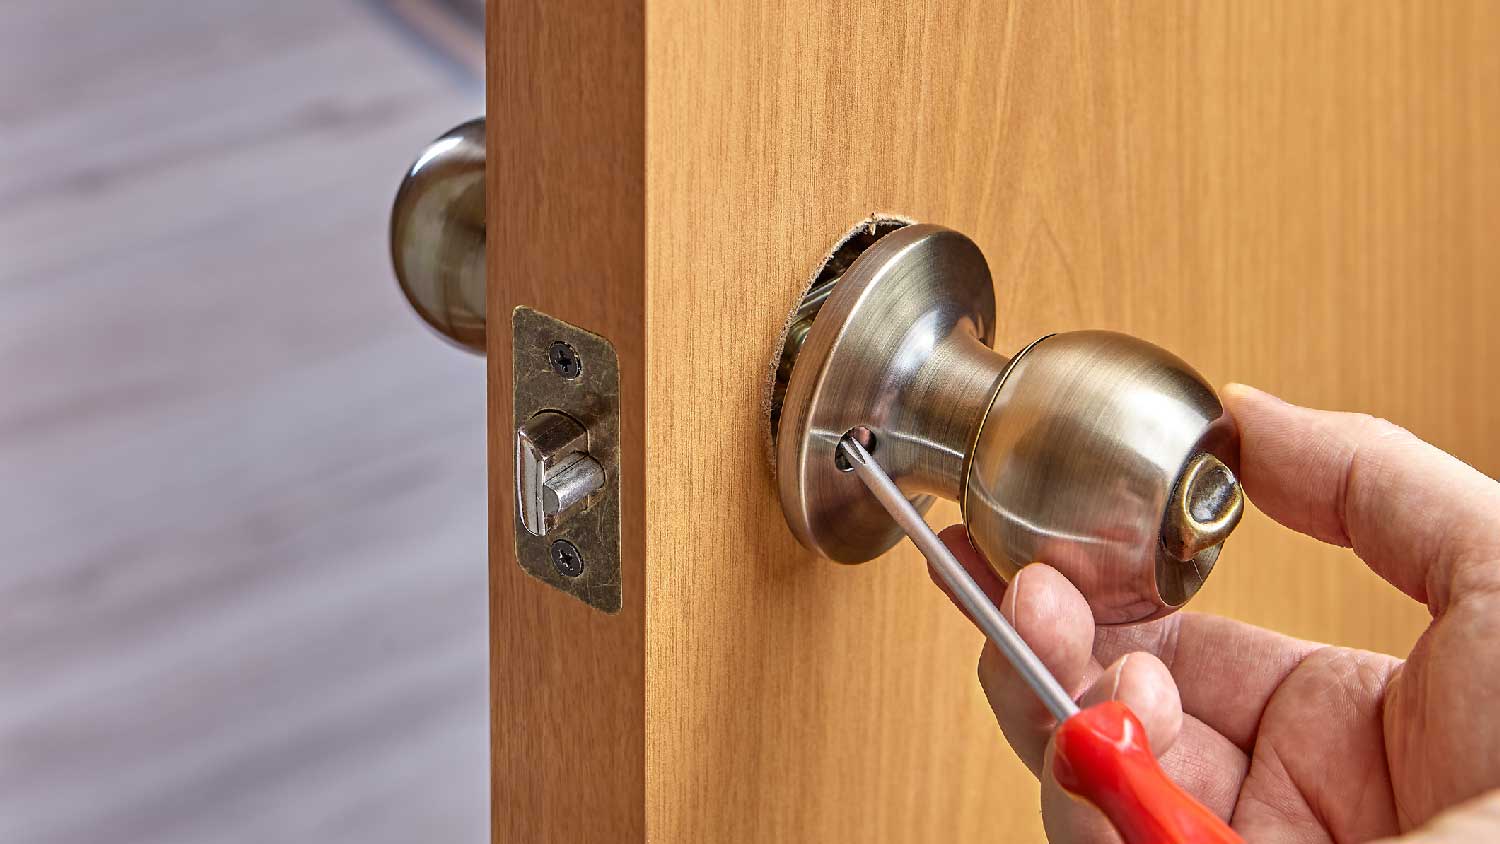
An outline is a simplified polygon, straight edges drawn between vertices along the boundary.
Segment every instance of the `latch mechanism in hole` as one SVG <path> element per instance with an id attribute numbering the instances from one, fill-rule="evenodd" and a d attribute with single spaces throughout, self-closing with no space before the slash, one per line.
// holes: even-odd
<path id="1" fill-rule="evenodd" d="M 606 477 L 602 466 L 588 454 L 588 432 L 582 425 L 564 413 L 542 410 L 519 428 L 516 435 L 517 503 L 521 523 L 534 536 L 545 536 L 559 523 L 588 504 L 588 499 L 604 487 Z"/>
<path id="2" fill-rule="evenodd" d="M 513 312 L 513 363 L 515 431 L 515 550 L 519 565 L 533 576 L 607 613 L 621 608 L 619 465 L 619 373 L 616 352 L 607 339 L 523 306 Z"/>

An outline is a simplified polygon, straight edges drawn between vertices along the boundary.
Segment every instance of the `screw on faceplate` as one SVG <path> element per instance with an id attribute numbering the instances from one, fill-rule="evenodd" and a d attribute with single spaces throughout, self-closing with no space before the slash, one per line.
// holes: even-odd
<path id="1" fill-rule="evenodd" d="M 553 370 L 560 376 L 570 379 L 576 378 L 581 374 L 582 362 L 577 352 L 568 344 L 562 341 L 554 341 L 548 349 L 548 359 Z"/>
<path id="2" fill-rule="evenodd" d="M 550 552 L 554 565 L 559 573 L 566 577 L 575 578 L 583 573 L 585 566 L 585 562 L 577 547 L 573 543 L 559 538 L 550 545 Z"/>

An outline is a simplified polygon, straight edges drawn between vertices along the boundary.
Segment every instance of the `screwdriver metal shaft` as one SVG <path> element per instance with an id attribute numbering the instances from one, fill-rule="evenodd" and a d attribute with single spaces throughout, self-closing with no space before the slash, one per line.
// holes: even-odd
<path id="1" fill-rule="evenodd" d="M 1244 844 L 1243 839 L 1218 816 L 1204 807 L 1165 774 L 1150 749 L 1143 725 L 1124 703 L 1112 699 L 1081 710 L 880 466 L 857 440 L 847 435 L 839 442 L 839 453 L 928 559 L 955 598 L 991 641 L 995 643 L 1055 717 L 1053 776 L 1061 787 L 1103 811 L 1126 844 Z"/>
<path id="2" fill-rule="evenodd" d="M 845 435 L 839 443 L 839 448 L 848 464 L 915 544 L 947 585 L 955 598 L 989 639 L 997 645 L 1060 724 L 1078 713 L 1079 708 L 1051 673 L 1006 619 L 901 491 L 863 446 L 851 436 Z"/>

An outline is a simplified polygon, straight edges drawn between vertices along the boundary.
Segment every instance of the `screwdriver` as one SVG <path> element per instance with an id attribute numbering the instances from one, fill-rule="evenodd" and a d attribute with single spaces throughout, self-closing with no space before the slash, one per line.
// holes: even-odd
<path id="1" fill-rule="evenodd" d="M 1107 701 L 1082 710 L 1005 618 L 896 485 L 857 439 L 847 434 L 839 442 L 839 451 L 849 466 L 916 545 L 985 635 L 995 643 L 1056 719 L 1054 777 L 1066 791 L 1091 803 L 1105 815 L 1127 844 L 1243 844 L 1243 839 L 1219 818 L 1169 779 L 1152 754 L 1141 721 L 1120 701 Z"/>

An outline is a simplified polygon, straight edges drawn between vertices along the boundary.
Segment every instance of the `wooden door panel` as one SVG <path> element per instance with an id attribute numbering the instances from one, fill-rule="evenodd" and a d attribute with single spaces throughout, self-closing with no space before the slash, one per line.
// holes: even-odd
<path id="1" fill-rule="evenodd" d="M 1500 344 L 1483 324 L 1500 303 L 1500 163 L 1492 153 L 1500 139 L 1500 6 L 1482 3 L 904 3 L 748 2 L 708 7 L 698 1 L 491 3 L 491 326 L 525 303 L 610 337 L 625 369 L 627 482 L 625 610 L 607 618 L 520 576 L 510 555 L 508 339 L 491 337 L 496 834 L 609 830 L 655 840 L 1037 840 L 1036 784 L 1004 744 L 973 677 L 981 640 L 934 588 L 909 545 L 861 567 L 815 559 L 785 529 L 764 450 L 763 382 L 782 325 L 824 253 L 847 228 L 871 212 L 894 212 L 963 230 L 981 245 L 996 277 L 1000 349 L 1009 351 L 1046 332 L 1089 327 L 1128 331 L 1183 355 L 1213 381 L 1242 380 L 1315 406 L 1363 409 L 1395 420 L 1496 475 L 1495 404 L 1480 388 L 1500 359 Z M 1342 551 L 1286 533 L 1252 511 L 1194 606 L 1324 640 L 1403 653 L 1426 617 Z M 578 695 L 602 702 L 580 722 L 555 714 Z M 579 778 L 597 798 L 580 818 Z M 615 792 L 592 791 L 603 777 L 619 777 Z"/>
<path id="2" fill-rule="evenodd" d="M 641 841 L 645 835 L 644 655 L 645 617 L 645 416 L 644 19 L 640 3 L 587 0 L 543 0 L 533 3 L 490 2 L 488 9 L 487 308 L 490 499 L 490 573 L 493 838 L 497 841 Z M 511 314 L 523 304 L 603 336 L 615 346 L 620 372 L 622 609 L 613 615 L 601 612 L 525 574 L 514 558 L 514 480 Z"/>

